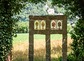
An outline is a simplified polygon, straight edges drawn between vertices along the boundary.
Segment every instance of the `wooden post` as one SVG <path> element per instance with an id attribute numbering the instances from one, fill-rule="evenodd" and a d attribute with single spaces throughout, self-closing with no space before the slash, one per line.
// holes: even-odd
<path id="1" fill-rule="evenodd" d="M 62 61 L 67 61 L 67 23 L 66 16 L 62 19 L 64 20 L 63 23 L 63 33 L 62 36 L 63 34 L 62 38 L 63 36 L 62 43 Z"/>
<path id="2" fill-rule="evenodd" d="M 34 55 L 34 45 L 33 38 L 33 34 L 29 33 L 30 37 L 29 35 L 29 61 L 33 61 Z"/>
<path id="3" fill-rule="evenodd" d="M 65 34 L 63 34 L 62 45 L 62 61 L 67 61 L 67 35 Z"/>
<path id="4" fill-rule="evenodd" d="M 33 61 L 34 55 L 34 39 L 33 41 L 34 37 L 33 34 L 34 24 L 31 18 L 30 19 L 31 21 L 29 23 L 29 61 Z"/>
<path id="5" fill-rule="evenodd" d="M 50 22 L 47 16 L 46 28 L 46 32 L 47 30 L 46 35 L 46 61 L 51 61 L 51 52 L 50 39 Z"/>
<path id="6" fill-rule="evenodd" d="M 50 48 L 51 50 L 50 41 L 50 34 L 46 34 L 46 61 L 51 61 L 51 55 L 50 57 L 51 53 Z"/>

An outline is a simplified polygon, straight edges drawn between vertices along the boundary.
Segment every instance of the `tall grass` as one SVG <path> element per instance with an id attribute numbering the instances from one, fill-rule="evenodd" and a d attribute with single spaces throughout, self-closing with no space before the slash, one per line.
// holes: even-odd
<path id="1" fill-rule="evenodd" d="M 14 38 L 13 45 L 13 61 L 28 61 L 28 49 L 29 51 L 28 47 L 29 45 L 28 41 L 29 37 L 28 39 L 29 35 L 27 34 L 18 34 L 16 38 Z M 46 56 L 45 58 L 46 53 L 45 42 L 45 36 L 43 35 L 34 35 L 34 39 L 35 37 L 34 42 L 34 61 L 46 61 Z M 51 61 L 60 61 L 58 59 L 62 54 L 62 43 L 61 38 L 62 40 L 62 35 L 51 35 Z M 69 38 L 68 37 L 69 41 L 68 39 L 69 43 L 68 41 L 68 48 L 70 43 L 72 43 L 70 41 L 72 40 Z M 68 49 L 68 52 L 70 52 L 70 48 L 69 47 Z M 70 35 L 69 36 L 70 38 Z"/>

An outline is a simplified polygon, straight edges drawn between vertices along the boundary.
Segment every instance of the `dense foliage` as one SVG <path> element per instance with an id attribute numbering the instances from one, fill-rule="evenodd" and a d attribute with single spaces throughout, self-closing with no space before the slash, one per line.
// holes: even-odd
<path id="1" fill-rule="evenodd" d="M 66 9 L 66 13 L 65 14 L 72 18 L 74 17 L 78 17 L 79 20 L 77 21 L 76 25 L 71 33 L 73 41 L 72 46 L 71 44 L 73 52 L 71 53 L 74 58 L 74 61 L 84 61 L 84 0 L 51 0 L 54 2 L 51 4 L 56 5 L 58 5 L 60 7 L 64 7 Z M 72 57 L 72 59 L 73 59 L 73 58 Z"/>
<path id="2" fill-rule="evenodd" d="M 40 3 L 36 4 L 32 3 L 26 3 L 25 7 L 21 10 L 20 14 L 16 15 L 17 16 L 18 16 L 20 21 L 28 21 L 29 19 L 29 15 L 46 15 L 47 13 L 45 9 L 45 4 Z"/>
<path id="3" fill-rule="evenodd" d="M 13 28 L 14 25 L 15 27 L 15 22 L 17 22 L 17 18 L 14 17 L 14 15 L 18 14 L 20 11 L 22 7 L 23 9 L 24 3 L 23 2 L 25 1 L 22 0 L 0 0 L 0 61 L 5 61 L 6 58 L 10 51 L 11 51 L 12 47 L 12 36 L 14 36 L 14 32 L 15 32 Z"/>
<path id="4" fill-rule="evenodd" d="M 24 21 L 26 22 L 22 21 L 19 21 L 15 24 L 18 25 L 13 28 L 16 30 L 16 33 L 28 33 L 29 31 L 29 21 Z"/>
<path id="5" fill-rule="evenodd" d="M 77 23 L 76 22 L 76 27 L 73 28 L 75 29 L 71 32 L 73 40 L 74 40 L 72 44 L 71 43 L 73 52 L 72 54 L 74 56 L 75 60 L 76 61 L 84 61 L 84 21 L 80 19 L 79 19 Z"/>
<path id="6" fill-rule="evenodd" d="M 73 0 L 75 1 L 71 0 L 52 0 L 52 4 L 55 5 L 59 6 L 60 7 L 64 7 L 66 10 L 66 14 L 70 16 L 70 17 L 74 17 L 77 16 L 84 19 L 84 6 L 83 8 L 84 4 L 84 0 Z"/>
<path id="7" fill-rule="evenodd" d="M 50 9 L 54 9 L 54 14 L 63 13 L 65 12 L 64 8 L 60 7 L 62 8 L 60 8 L 56 6 L 52 7 L 51 1 L 50 1 L 46 3 L 41 3 L 41 2 L 36 4 L 34 3 L 29 3 L 27 2 L 25 6 L 18 15 L 14 15 L 20 18 L 18 19 L 21 21 L 28 21 L 29 19 L 29 15 L 41 15 L 39 16 L 44 15 L 48 15 L 48 10 Z"/>

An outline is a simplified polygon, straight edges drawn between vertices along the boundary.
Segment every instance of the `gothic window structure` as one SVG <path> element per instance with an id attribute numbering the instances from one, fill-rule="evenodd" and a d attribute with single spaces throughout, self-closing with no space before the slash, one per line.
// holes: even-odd
<path id="1" fill-rule="evenodd" d="M 45 20 L 42 20 L 41 23 L 41 30 L 45 30 L 46 28 L 46 24 Z"/>
<path id="2" fill-rule="evenodd" d="M 43 34 L 47 37 L 45 38 L 46 42 L 46 61 L 51 61 L 51 54 L 50 39 L 50 35 L 53 34 L 62 34 L 63 38 L 62 39 L 62 61 L 67 61 L 67 19 L 65 15 L 57 15 L 53 16 L 51 15 L 48 15 L 44 16 L 30 16 L 29 19 L 30 17 L 29 26 L 29 61 L 35 61 L 33 60 L 34 56 L 34 34 Z"/>
<path id="3" fill-rule="evenodd" d="M 51 22 L 51 28 L 52 30 L 56 30 L 56 22 L 57 21 L 53 20 Z"/>
<path id="4" fill-rule="evenodd" d="M 57 23 L 57 28 L 58 30 L 62 30 L 62 20 L 58 20 Z"/>
<path id="5" fill-rule="evenodd" d="M 37 30 L 39 29 L 39 21 L 37 19 L 34 23 L 34 29 Z"/>
<path id="6" fill-rule="evenodd" d="M 45 20 L 35 20 L 34 23 L 34 29 L 37 30 L 45 30 L 46 28 L 46 24 Z"/>

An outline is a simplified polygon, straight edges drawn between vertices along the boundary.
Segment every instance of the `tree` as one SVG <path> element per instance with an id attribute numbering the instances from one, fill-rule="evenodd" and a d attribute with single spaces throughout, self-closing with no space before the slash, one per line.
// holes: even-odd
<path id="1" fill-rule="evenodd" d="M 14 31 L 13 26 L 15 26 L 15 22 L 18 20 L 15 18 L 14 19 L 14 15 L 15 15 L 20 12 L 21 8 L 25 5 L 21 2 L 24 2 L 21 0 L 0 0 L 0 61 L 5 61 L 7 56 L 10 52 L 12 48 L 12 36 L 14 36 Z"/>
<path id="2" fill-rule="evenodd" d="M 72 50 L 73 50 L 72 56 L 74 57 L 75 61 L 84 61 L 84 0 L 52 0 L 52 4 L 55 5 L 59 6 L 60 7 L 64 7 L 66 11 L 66 13 L 65 14 L 72 18 L 74 17 L 78 17 L 79 18 L 76 24 L 76 25 L 71 33 L 71 36 L 73 40 L 73 42 L 71 46 L 72 46 Z"/>
<path id="3" fill-rule="evenodd" d="M 21 11 L 20 13 L 21 14 L 15 15 L 19 17 L 19 20 L 24 21 L 28 21 L 29 20 L 28 16 L 31 15 L 47 15 L 47 13 L 45 9 L 44 8 L 45 4 L 40 3 L 42 2 L 36 4 L 34 3 L 29 3 L 29 1 Z"/>
<path id="4" fill-rule="evenodd" d="M 73 0 L 75 1 L 71 0 L 69 1 L 67 0 L 52 0 L 52 4 L 55 5 L 59 6 L 60 7 L 64 7 L 66 11 L 69 16 L 72 15 L 72 17 L 75 16 L 73 17 L 77 16 L 81 18 L 82 19 L 84 19 L 84 6 L 83 8 L 84 4 L 84 0 Z"/>

